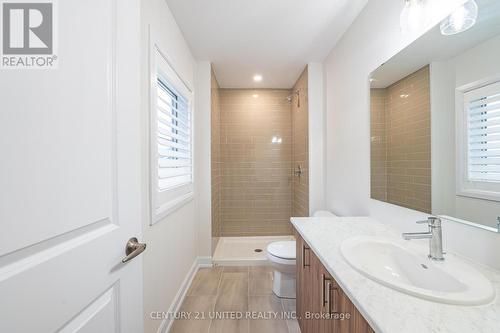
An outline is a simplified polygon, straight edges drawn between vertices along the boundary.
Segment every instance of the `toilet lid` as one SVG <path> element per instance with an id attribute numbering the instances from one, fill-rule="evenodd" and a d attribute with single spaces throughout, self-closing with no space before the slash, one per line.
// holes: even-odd
<path id="1" fill-rule="evenodd" d="M 296 257 L 296 241 L 280 241 L 271 243 L 267 246 L 267 250 L 269 254 L 273 255 L 273 256 L 285 259 L 295 259 Z"/>

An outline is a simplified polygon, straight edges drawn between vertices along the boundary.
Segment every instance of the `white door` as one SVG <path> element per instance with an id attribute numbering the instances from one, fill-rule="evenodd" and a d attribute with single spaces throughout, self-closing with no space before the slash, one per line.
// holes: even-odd
<path id="1" fill-rule="evenodd" d="M 0 70 L 0 332 L 10 333 L 35 332 L 132 332 L 142 332 L 142 260 L 140 255 L 126 264 L 122 264 L 127 240 L 133 236 L 141 240 L 140 151 L 139 23 L 140 13 L 138 0 L 59 0 L 56 5 L 59 69 L 41 70 Z"/>

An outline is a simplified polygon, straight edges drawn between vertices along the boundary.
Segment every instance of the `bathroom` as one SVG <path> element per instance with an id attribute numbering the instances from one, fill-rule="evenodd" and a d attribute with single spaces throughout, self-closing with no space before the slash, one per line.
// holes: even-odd
<path id="1" fill-rule="evenodd" d="M 40 0 L 35 3 L 1 0 L 0 125 L 2 160 L 0 164 L 0 332 L 72 332 L 363 333 L 500 333 L 500 34 L 500 0 L 319 0 L 315 1 L 169 0 Z"/>

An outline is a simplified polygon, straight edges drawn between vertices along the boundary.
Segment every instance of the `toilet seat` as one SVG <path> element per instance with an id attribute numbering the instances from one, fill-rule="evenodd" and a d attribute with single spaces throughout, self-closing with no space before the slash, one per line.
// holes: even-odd
<path id="1" fill-rule="evenodd" d="M 267 250 L 268 258 L 274 262 L 289 265 L 295 265 L 296 255 L 296 241 L 280 241 L 274 242 L 269 244 L 266 249 Z"/>

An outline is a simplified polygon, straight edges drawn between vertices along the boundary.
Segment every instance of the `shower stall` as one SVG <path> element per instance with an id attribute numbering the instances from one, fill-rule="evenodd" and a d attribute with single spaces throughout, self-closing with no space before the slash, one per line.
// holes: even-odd
<path id="1" fill-rule="evenodd" d="M 212 254 L 214 263 L 222 265 L 248 265 L 265 263 L 265 248 L 270 242 L 293 239 L 290 216 L 308 216 L 308 112 L 307 89 L 307 70 L 306 68 L 292 89 L 221 89 L 213 72 L 212 75 L 211 139 L 212 191 Z"/>

